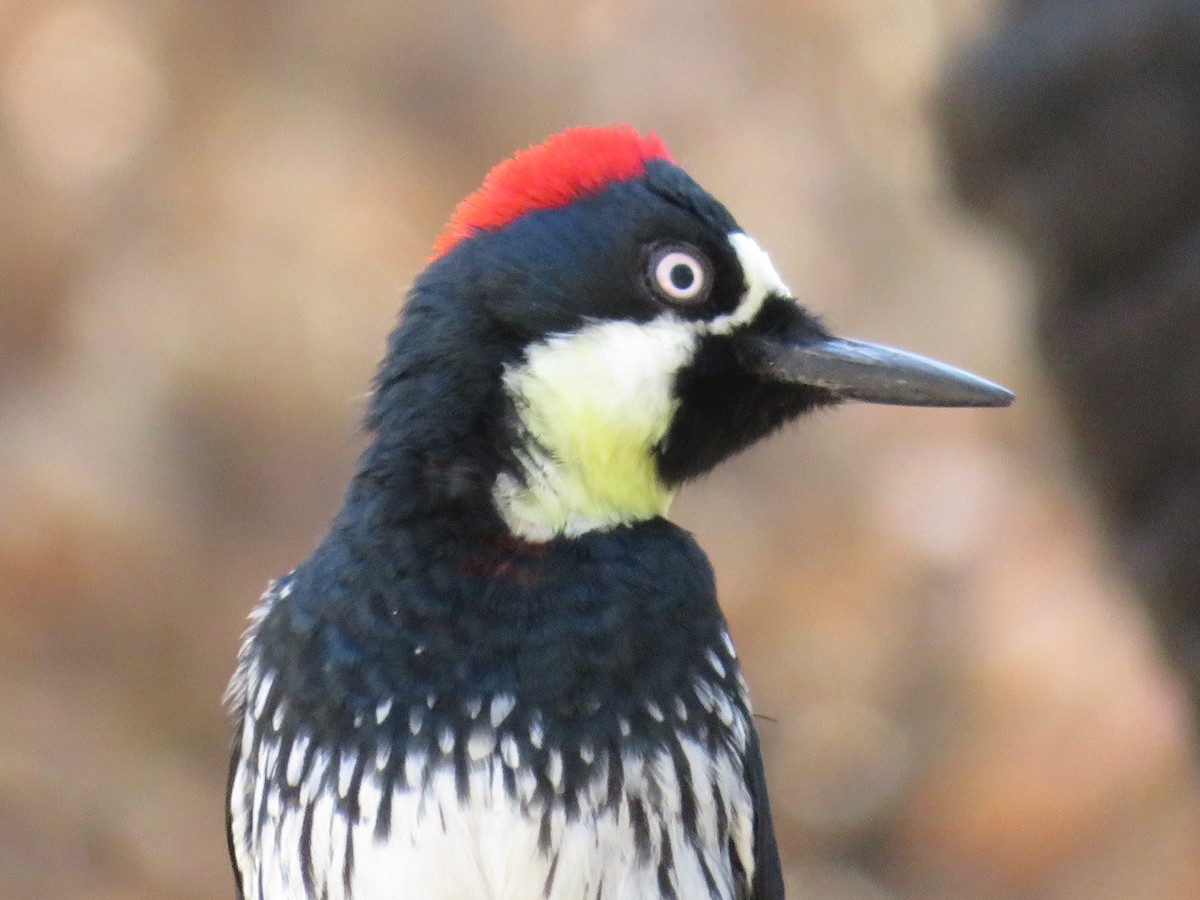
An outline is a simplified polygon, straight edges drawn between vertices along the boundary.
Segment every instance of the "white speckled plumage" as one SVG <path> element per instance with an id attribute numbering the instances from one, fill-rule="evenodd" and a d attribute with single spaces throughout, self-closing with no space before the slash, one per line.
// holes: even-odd
<path id="1" fill-rule="evenodd" d="M 461 800 L 453 769 L 442 759 L 413 773 L 423 789 L 393 788 L 388 836 L 381 839 L 377 832 L 383 788 L 378 772 L 367 770 L 358 788 L 358 819 L 352 822 L 328 783 L 296 803 L 282 798 L 270 771 L 281 755 L 278 744 L 265 747 L 253 772 L 244 761 L 234 773 L 233 797 L 254 796 L 254 808 L 234 803 L 233 834 L 254 834 L 251 845 L 235 847 L 247 900 L 314 897 L 342 900 L 402 896 L 438 900 L 581 900 L 644 900 L 663 896 L 659 868 L 664 853 L 670 853 L 669 880 L 674 896 L 736 898 L 737 882 L 728 842 L 735 848 L 737 866 L 752 872 L 751 803 L 741 769 L 732 753 L 712 754 L 691 740 L 682 744 L 692 780 L 703 787 L 695 837 L 684 832 L 681 791 L 675 763 L 664 750 L 647 759 L 625 758 L 626 784 L 616 807 L 606 801 L 604 777 L 595 777 L 578 814 L 568 819 L 560 806 L 551 811 L 548 848 L 538 843 L 543 809 L 535 802 L 526 806 L 504 788 L 503 761 L 495 754 L 474 762 L 468 772 L 467 800 Z M 639 802 L 647 820 L 650 851 L 643 857 L 631 839 L 632 803 Z M 313 871 L 307 883 L 303 869 L 305 840 Z M 719 813 L 711 797 L 722 796 L 728 808 Z M 729 835 L 722 843 L 720 818 L 728 821 Z M 324 767 L 316 766 L 312 778 L 324 778 Z M 343 758 L 340 770 L 355 761 Z"/>

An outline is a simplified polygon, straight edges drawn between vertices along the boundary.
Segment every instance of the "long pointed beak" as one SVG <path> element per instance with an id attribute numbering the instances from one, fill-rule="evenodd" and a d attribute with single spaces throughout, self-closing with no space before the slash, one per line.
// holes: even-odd
<path id="1" fill-rule="evenodd" d="M 1013 401 L 1014 393 L 994 383 L 962 370 L 919 355 L 875 343 L 832 337 L 796 344 L 765 336 L 757 336 L 744 346 L 743 364 L 774 380 L 817 387 L 841 398 L 884 404 L 939 407 L 1005 407 Z"/>

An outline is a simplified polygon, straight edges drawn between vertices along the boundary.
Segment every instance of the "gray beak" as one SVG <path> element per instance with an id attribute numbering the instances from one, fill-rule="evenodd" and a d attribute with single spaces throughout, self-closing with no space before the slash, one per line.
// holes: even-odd
<path id="1" fill-rule="evenodd" d="M 940 407 L 1007 407 L 1014 399 L 1012 392 L 996 384 L 962 370 L 919 355 L 875 343 L 832 337 L 796 344 L 765 337 L 755 337 L 743 356 L 743 363 L 772 380 L 816 387 L 842 398 L 883 404 Z"/>

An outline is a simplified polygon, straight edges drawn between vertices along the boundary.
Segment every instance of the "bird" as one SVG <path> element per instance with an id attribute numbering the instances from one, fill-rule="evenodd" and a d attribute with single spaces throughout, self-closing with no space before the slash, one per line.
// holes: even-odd
<path id="1" fill-rule="evenodd" d="M 718 600 L 712 568 L 692 535 L 665 517 L 680 486 L 807 412 L 849 400 L 925 406 L 1005 407 L 1014 396 L 997 384 L 913 353 L 836 336 L 788 290 L 764 249 L 675 161 L 658 135 L 621 124 L 568 128 L 502 162 L 457 206 L 406 297 L 366 400 L 364 448 L 329 530 L 296 569 L 272 581 L 252 615 L 228 693 L 235 725 L 227 792 L 227 836 L 239 895 L 245 900 L 419 898 L 423 900 L 773 900 L 784 896 L 783 878 L 748 688 Z"/>

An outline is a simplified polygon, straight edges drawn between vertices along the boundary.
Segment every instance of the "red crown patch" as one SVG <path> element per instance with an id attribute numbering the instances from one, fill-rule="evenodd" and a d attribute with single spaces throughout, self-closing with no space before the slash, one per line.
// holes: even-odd
<path id="1" fill-rule="evenodd" d="M 431 259 L 439 258 L 460 241 L 479 231 L 498 229 L 531 211 L 558 207 L 599 191 L 609 184 L 634 178 L 642 174 L 648 159 L 673 160 L 660 138 L 652 132 L 642 135 L 627 124 L 603 127 L 575 127 L 556 134 L 498 164 L 487 173 L 480 188 L 461 201 L 434 244 Z"/>

